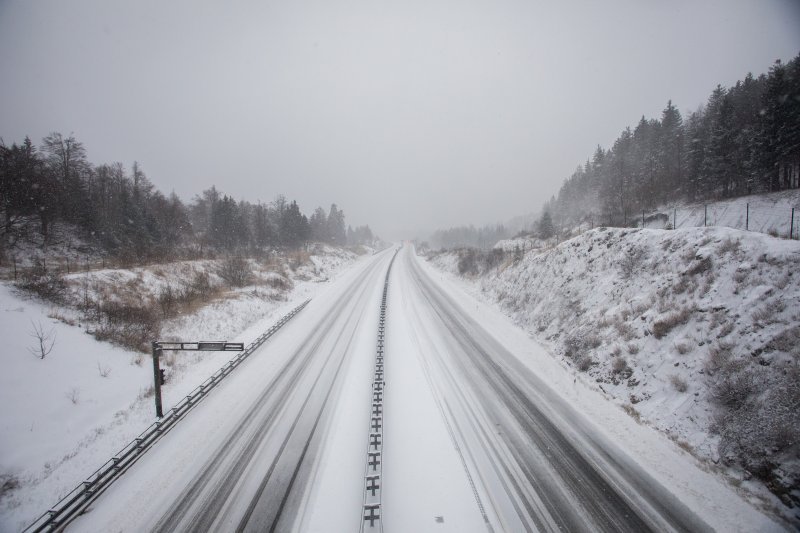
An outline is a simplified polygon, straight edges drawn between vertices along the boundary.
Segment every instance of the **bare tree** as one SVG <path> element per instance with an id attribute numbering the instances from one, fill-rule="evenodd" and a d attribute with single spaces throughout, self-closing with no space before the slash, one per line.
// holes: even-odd
<path id="1" fill-rule="evenodd" d="M 30 334 L 36 341 L 37 344 L 33 347 L 28 348 L 29 352 L 37 358 L 44 359 L 52 350 L 54 346 L 56 338 L 55 328 L 51 328 L 49 331 L 45 331 L 44 327 L 41 322 L 35 323 L 31 321 L 33 330 Z"/>

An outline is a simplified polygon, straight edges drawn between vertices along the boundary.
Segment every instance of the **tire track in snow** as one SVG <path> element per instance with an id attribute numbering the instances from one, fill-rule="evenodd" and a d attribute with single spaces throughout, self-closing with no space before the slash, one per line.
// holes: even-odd
<path id="1" fill-rule="evenodd" d="M 298 472 L 311 446 L 311 442 L 336 379 L 347 354 L 347 348 L 360 322 L 353 317 L 361 310 L 355 303 L 360 299 L 370 285 L 367 281 L 374 275 L 383 258 L 379 258 L 347 287 L 344 298 L 339 300 L 269 383 L 252 406 L 201 471 L 182 493 L 175 508 L 161 518 L 154 531 L 190 531 L 225 528 L 243 531 L 253 529 L 247 524 L 254 523 L 258 530 L 273 530 L 280 521 L 291 493 L 304 484 L 298 478 Z M 318 372 L 275 456 L 241 517 L 231 516 L 231 497 L 238 494 L 243 476 L 247 474 L 259 453 L 263 453 L 264 442 L 279 424 L 286 423 L 287 410 L 293 398 L 292 393 L 313 369 Z M 352 326 L 351 334 L 343 350 L 339 350 L 334 361 L 334 349 L 320 362 L 319 350 L 343 316 L 346 320 L 333 345 L 338 346 L 348 326 Z M 316 389 L 322 379 L 325 383 L 321 391 Z M 325 372 L 330 366 L 334 367 L 332 372 Z M 286 453 L 300 449 L 300 453 Z"/>
<path id="2" fill-rule="evenodd" d="M 414 258 L 409 256 L 407 262 L 418 290 L 430 306 L 451 349 L 446 359 L 438 362 L 451 384 L 445 389 L 455 401 L 473 403 L 465 409 L 475 411 L 473 420 L 454 420 L 464 433 L 470 433 L 483 442 L 491 465 L 502 474 L 507 488 L 513 490 L 512 500 L 521 500 L 522 508 L 516 507 L 526 530 L 613 531 L 647 531 L 656 530 L 695 531 L 708 529 L 704 523 L 644 473 L 617 469 L 632 466 L 619 453 L 606 449 L 590 435 L 579 435 L 581 442 L 574 442 L 552 422 L 553 410 L 541 403 L 555 400 L 545 393 L 536 394 L 536 388 L 547 388 L 518 365 L 513 365 L 513 356 L 462 311 L 416 264 Z M 567 406 L 559 405 L 555 411 L 570 423 Z M 573 431 L 586 431 L 582 424 L 577 424 Z M 495 429 L 487 429 L 487 420 L 495 423 Z M 482 420 L 480 427 L 476 427 L 476 420 Z M 594 449 L 581 449 L 580 444 Z"/>

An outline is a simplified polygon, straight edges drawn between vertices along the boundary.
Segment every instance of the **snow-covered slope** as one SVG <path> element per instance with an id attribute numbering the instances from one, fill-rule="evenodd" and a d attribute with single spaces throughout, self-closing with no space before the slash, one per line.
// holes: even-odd
<path id="1" fill-rule="evenodd" d="M 800 190 L 794 189 L 772 193 L 746 196 L 712 202 L 683 203 L 672 206 L 665 206 L 653 212 L 645 213 L 645 227 L 663 229 L 668 224 L 679 229 L 684 228 L 710 226 L 720 226 L 772 234 L 787 238 L 792 220 L 792 209 L 795 208 L 794 235 L 796 239 L 800 228 Z M 637 223 L 641 226 L 641 221 L 637 219 Z"/>
<path id="2" fill-rule="evenodd" d="M 529 333 L 550 347 L 554 355 L 592 381 L 632 415 L 661 430 L 698 457 L 738 464 L 760 477 L 786 502 L 797 503 L 799 472 L 797 443 L 800 434 L 798 370 L 800 349 L 800 243 L 725 227 L 667 230 L 602 228 L 588 231 L 553 248 L 507 255 L 504 263 L 471 280 L 475 292 L 496 303 Z M 458 274 L 459 255 L 453 253 L 436 256 L 431 261 L 441 269 Z M 750 478 L 744 469 L 736 483 Z"/>
<path id="3" fill-rule="evenodd" d="M 88 332 L 98 326 L 86 321 L 78 308 L 55 305 L 20 293 L 10 284 L 0 284 L 0 360 L 4 370 L 0 374 L 0 531 L 16 531 L 24 527 L 147 427 L 154 419 L 152 388 L 153 374 L 148 355 L 95 340 Z M 281 284 L 268 282 L 277 275 L 273 267 L 254 270 L 254 285 L 221 293 L 164 322 L 160 339 L 252 341 L 289 309 L 315 294 L 322 282 L 334 277 L 358 258 L 352 252 L 322 246 L 303 258 L 289 257 L 279 265 Z M 184 261 L 127 270 L 109 269 L 66 275 L 67 291 L 66 302 L 79 305 L 83 299 L 96 297 L 153 299 L 169 284 L 176 286 L 203 271 L 213 278 L 216 265 L 208 261 Z M 232 357 L 226 352 L 167 352 L 161 362 L 167 373 L 163 404 L 168 409 Z M 37 340 L 30 335 L 39 324 L 45 333 L 53 332 L 54 346 L 44 359 L 35 358 L 30 349 L 37 347 Z"/>

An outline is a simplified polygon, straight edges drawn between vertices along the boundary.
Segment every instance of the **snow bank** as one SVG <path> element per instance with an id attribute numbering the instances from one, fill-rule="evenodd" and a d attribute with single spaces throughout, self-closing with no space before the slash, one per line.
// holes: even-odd
<path id="1" fill-rule="evenodd" d="M 148 426 L 153 421 L 152 370 L 148 355 L 100 342 L 86 334 L 89 327 L 76 308 L 61 307 L 22 295 L 9 284 L 0 284 L 0 361 L 4 369 L 0 378 L 0 531 L 21 530 Z M 314 249 L 300 257 L 287 257 L 268 268 L 256 268 L 256 285 L 236 289 L 167 322 L 162 329 L 162 339 L 251 341 L 279 317 L 300 302 L 313 296 L 325 281 L 334 277 L 357 258 L 353 252 L 325 246 Z M 144 300 L 153 297 L 168 284 L 176 285 L 192 273 L 205 272 L 214 277 L 214 261 L 184 261 L 127 270 L 109 269 L 67 275 L 68 301 L 78 306 L 84 298 L 134 296 Z M 224 352 L 166 352 L 161 363 L 167 374 L 163 404 L 169 408 L 231 358 Z M 52 351 L 42 360 L 29 353 L 37 341 L 31 335 L 35 325 L 56 336 Z M 269 284 L 269 280 L 279 274 L 289 286 Z"/>
<path id="2" fill-rule="evenodd" d="M 653 425 L 695 455 L 718 462 L 722 429 L 711 430 L 725 412 L 719 395 L 725 386 L 752 382 L 753 388 L 741 392 L 755 403 L 767 401 L 764 395 L 785 385 L 785 376 L 795 372 L 800 358 L 800 243 L 726 228 L 712 227 L 668 230 L 594 229 L 548 250 L 509 255 L 502 265 L 473 280 L 472 285 L 483 298 L 499 304 L 503 311 L 549 348 L 554 356 L 592 382 L 633 416 Z M 768 475 L 773 489 L 787 502 L 796 504 L 800 465 L 795 448 L 765 450 L 761 459 L 776 465 Z M 734 435 L 735 447 L 724 441 L 724 458 L 754 470 L 754 458 L 735 457 L 747 447 Z M 452 253 L 436 256 L 430 261 L 441 269 L 458 274 L 458 257 Z M 785 415 L 782 422 L 800 427 L 795 415 Z M 750 473 L 740 472 L 735 482 L 747 481 Z M 756 410 L 754 417 L 776 415 Z M 745 433 L 754 429 L 747 426 L 740 428 Z"/>

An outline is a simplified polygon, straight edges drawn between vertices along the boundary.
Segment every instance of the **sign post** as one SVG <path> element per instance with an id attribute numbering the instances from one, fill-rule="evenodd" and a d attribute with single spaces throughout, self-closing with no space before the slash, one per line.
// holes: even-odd
<path id="1" fill-rule="evenodd" d="M 154 375 L 154 390 L 156 413 L 157 418 L 162 418 L 163 414 L 161 388 L 165 381 L 163 372 L 160 368 L 160 357 L 164 350 L 187 351 L 244 351 L 244 343 L 232 343 L 225 341 L 174 342 L 167 342 L 153 341 L 152 346 L 153 367 Z"/>
<path id="2" fill-rule="evenodd" d="M 159 419 L 163 417 L 161 393 L 162 377 L 160 367 L 160 357 L 163 350 L 162 349 L 158 342 L 153 341 L 152 346 L 153 367 L 154 375 L 154 391 L 156 411 L 156 415 Z"/>

